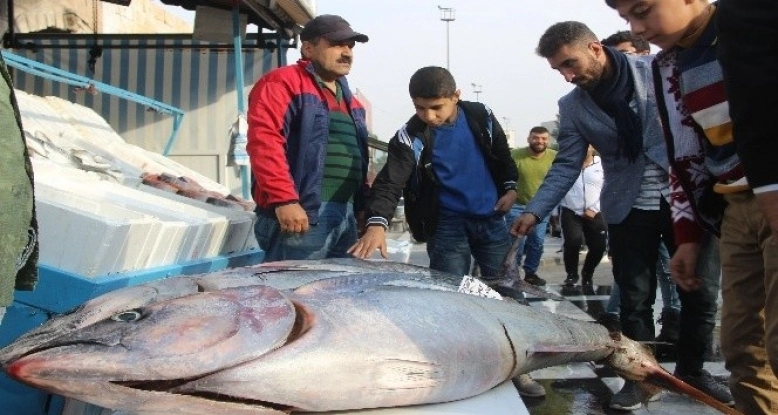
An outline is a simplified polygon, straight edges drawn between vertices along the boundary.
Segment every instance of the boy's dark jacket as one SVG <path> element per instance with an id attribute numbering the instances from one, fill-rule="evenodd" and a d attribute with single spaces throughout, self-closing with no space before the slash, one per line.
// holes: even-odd
<path id="1" fill-rule="evenodd" d="M 432 170 L 431 156 L 435 141 L 434 133 L 425 122 L 415 115 L 395 135 L 389 142 L 387 162 L 374 181 L 366 209 L 368 220 L 367 224 L 387 226 L 393 215 L 401 196 L 404 196 L 406 217 L 413 237 L 418 241 L 426 241 L 435 231 L 438 207 L 438 183 Z M 492 179 L 499 192 L 498 199 L 508 190 L 515 189 L 518 172 L 515 164 L 511 157 L 506 136 L 491 110 L 483 104 L 477 102 L 459 101 L 458 106 L 462 109 L 471 130 L 483 154 Z"/>

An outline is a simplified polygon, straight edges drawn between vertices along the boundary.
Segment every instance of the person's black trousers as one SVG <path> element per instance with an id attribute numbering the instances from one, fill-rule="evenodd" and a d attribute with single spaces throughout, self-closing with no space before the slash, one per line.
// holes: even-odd
<path id="1" fill-rule="evenodd" d="M 614 277 L 621 291 L 621 324 L 623 333 L 629 338 L 639 341 L 653 341 L 655 337 L 653 310 L 657 289 L 656 266 L 660 240 L 664 241 L 671 255 L 675 252 L 669 205 L 662 199 L 660 210 L 653 211 L 633 209 L 622 223 L 608 225 Z M 713 261 L 704 262 L 706 274 L 700 278 L 717 279 L 715 284 L 705 281 L 701 290 L 689 292 L 678 289 L 681 303 L 680 334 L 677 350 L 677 374 L 696 374 L 701 370 L 704 362 L 703 356 L 711 343 L 715 320 L 720 273 L 715 271 L 721 267 Z"/>
<path id="2" fill-rule="evenodd" d="M 584 242 L 588 248 L 581 274 L 591 276 L 605 253 L 607 240 L 607 225 L 599 212 L 594 218 L 586 218 L 578 215 L 570 209 L 563 207 L 560 210 L 560 221 L 564 239 L 563 250 L 563 257 L 565 270 L 568 275 L 578 275 L 579 255 L 580 249 Z"/>

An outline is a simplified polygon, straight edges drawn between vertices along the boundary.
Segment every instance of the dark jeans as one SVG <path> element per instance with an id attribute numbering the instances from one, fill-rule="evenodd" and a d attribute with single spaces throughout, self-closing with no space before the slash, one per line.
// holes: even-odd
<path id="1" fill-rule="evenodd" d="M 602 259 L 606 249 L 607 233 L 607 226 L 601 214 L 597 214 L 594 218 L 584 218 L 568 208 L 562 207 L 560 217 L 562 232 L 564 237 L 563 256 L 565 270 L 568 275 L 578 275 L 578 270 L 580 249 L 585 240 L 588 250 L 581 273 L 583 275 L 591 275 Z"/>
<path id="2" fill-rule="evenodd" d="M 473 218 L 449 211 L 441 209 L 434 235 L 427 242 L 427 250 L 430 260 L 430 268 L 436 270 L 463 276 L 470 273 L 471 255 L 480 267 L 481 275 L 487 280 L 498 276 L 500 267 L 511 244 L 510 235 L 505 221 L 502 215 L 496 215 L 486 218 Z"/>
<path id="3" fill-rule="evenodd" d="M 663 240 L 671 255 L 675 252 L 669 206 L 663 199 L 659 211 L 650 211 L 633 209 L 622 223 L 608 225 L 614 277 L 621 291 L 620 314 L 623 333 L 629 338 L 640 341 L 652 341 L 655 337 L 655 330 L 653 318 L 653 305 L 655 301 L 657 287 L 656 268 L 660 240 Z M 678 289 L 681 304 L 680 333 L 677 349 L 677 372 L 682 374 L 695 373 L 702 369 L 703 356 L 712 340 L 712 332 L 715 324 L 716 304 L 719 285 L 706 280 L 702 288 L 691 293 Z M 707 280 L 716 278 L 720 275 L 714 259 L 707 258 L 702 254 L 700 265 L 707 268 L 699 276 Z"/>
<path id="4" fill-rule="evenodd" d="M 311 226 L 306 234 L 281 232 L 279 223 L 277 219 L 258 215 L 255 227 L 255 234 L 261 249 L 265 251 L 264 262 L 287 260 L 297 260 L 352 257 L 346 252 L 357 240 L 357 226 L 352 203 L 323 202 L 319 210 L 319 223 Z"/>

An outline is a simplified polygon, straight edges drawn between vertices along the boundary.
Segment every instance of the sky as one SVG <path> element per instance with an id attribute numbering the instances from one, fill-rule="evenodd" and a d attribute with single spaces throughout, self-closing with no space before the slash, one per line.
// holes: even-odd
<path id="1" fill-rule="evenodd" d="M 557 118 L 557 100 L 573 88 L 535 52 L 538 39 L 549 26 L 560 21 L 577 20 L 585 23 L 601 38 L 630 27 L 601 0 L 316 0 L 317 14 L 337 14 L 349 21 L 353 29 L 370 37 L 369 42 L 355 46 L 353 67 L 348 77 L 351 88 L 360 90 L 371 102 L 373 110 L 373 131 L 385 142 L 415 113 L 407 89 L 409 77 L 419 68 L 431 65 L 449 67 L 461 91 L 461 99 L 484 102 L 491 108 L 505 129 L 514 130 L 520 146 L 526 145 L 524 140 L 533 126 Z M 454 8 L 455 20 L 448 23 L 442 22 L 439 7 Z M 299 58 L 299 50 L 289 50 L 287 57 L 291 64 Z M 482 91 L 477 95 L 472 84 Z M 447 44 L 449 49 L 448 63 L 446 51 Z"/>

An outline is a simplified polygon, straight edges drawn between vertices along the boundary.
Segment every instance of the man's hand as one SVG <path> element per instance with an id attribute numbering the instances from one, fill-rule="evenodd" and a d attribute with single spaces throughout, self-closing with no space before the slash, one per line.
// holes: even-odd
<path id="1" fill-rule="evenodd" d="M 773 243 L 778 243 L 778 191 L 771 191 L 758 194 L 755 195 L 758 204 L 762 212 L 772 231 L 773 239 Z"/>
<path id="2" fill-rule="evenodd" d="M 596 217 L 597 214 L 598 213 L 591 209 L 586 209 L 584 212 L 583 216 L 588 219 L 592 219 Z"/>
<path id="3" fill-rule="evenodd" d="M 376 249 L 380 249 L 381 256 L 384 258 L 388 258 L 386 239 L 386 231 L 384 227 L 379 225 L 375 225 L 373 226 L 368 226 L 364 234 L 347 252 L 355 256 L 355 257 L 365 259 L 370 257 Z"/>
<path id="4" fill-rule="evenodd" d="M 670 267 L 672 277 L 676 284 L 686 291 L 693 291 L 699 289 L 701 284 L 701 279 L 696 276 L 696 266 L 701 247 L 699 243 L 683 243 L 677 247 L 676 251 L 671 260 Z"/>
<path id="5" fill-rule="evenodd" d="M 514 236 L 521 237 L 532 231 L 532 230 L 538 222 L 538 221 L 535 215 L 531 213 L 523 213 L 518 217 L 517 217 L 511 225 L 510 233 Z"/>
<path id="6" fill-rule="evenodd" d="M 275 208 L 276 216 L 279 222 L 281 231 L 291 233 L 303 233 L 308 231 L 309 227 L 308 217 L 304 209 L 300 205 L 299 203 L 292 203 L 290 204 L 282 205 Z"/>
<path id="7" fill-rule="evenodd" d="M 517 197 L 517 192 L 514 190 L 508 190 L 497 202 L 494 208 L 494 210 L 499 212 L 506 213 L 510 210 L 514 203 Z"/>

